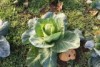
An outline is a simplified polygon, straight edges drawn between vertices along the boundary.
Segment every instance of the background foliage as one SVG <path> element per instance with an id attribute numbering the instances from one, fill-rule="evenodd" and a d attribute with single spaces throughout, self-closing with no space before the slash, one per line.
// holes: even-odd
<path id="1" fill-rule="evenodd" d="M 9 57 L 5 58 L 0 58 L 0 67 L 25 67 L 25 60 L 27 52 L 31 46 L 30 45 L 26 45 L 22 44 L 21 40 L 21 36 L 23 32 L 27 29 L 28 25 L 27 27 L 27 21 L 35 15 L 37 15 L 40 9 L 43 5 L 48 3 L 50 1 L 48 0 L 29 0 L 29 6 L 27 10 L 30 12 L 28 13 L 24 13 L 24 5 L 23 7 L 22 2 L 25 0 L 20 0 L 19 5 L 13 5 L 14 0 L 0 0 L 0 19 L 6 20 L 10 22 L 11 26 L 10 26 L 8 35 L 6 37 L 9 42 L 10 42 L 11 50 L 11 55 Z M 66 14 L 68 21 L 69 25 L 68 23 L 68 28 L 71 30 L 75 29 L 73 28 L 78 28 L 83 31 L 84 31 L 85 34 L 83 35 L 87 36 L 91 36 L 93 31 L 95 31 L 94 29 L 96 26 L 99 30 L 100 27 L 97 25 L 100 25 L 99 21 L 95 18 L 97 17 L 93 17 L 89 14 L 85 12 L 86 6 L 86 4 L 84 4 L 83 0 L 63 0 L 64 2 L 63 12 Z M 35 48 L 33 52 L 36 52 Z"/>

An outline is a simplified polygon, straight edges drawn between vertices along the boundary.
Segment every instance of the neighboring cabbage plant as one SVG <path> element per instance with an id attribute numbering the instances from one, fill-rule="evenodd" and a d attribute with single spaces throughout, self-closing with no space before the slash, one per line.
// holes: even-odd
<path id="1" fill-rule="evenodd" d="M 10 47 L 9 43 L 4 36 L 7 34 L 9 26 L 9 24 L 6 20 L 4 23 L 1 19 L 0 21 L 0 57 L 5 57 L 9 56 L 10 52 Z"/>
<path id="2" fill-rule="evenodd" d="M 93 50 L 90 52 L 92 52 L 91 57 L 89 61 L 89 67 L 100 67 L 100 35 L 97 35 L 94 40 L 95 42 L 90 44 L 90 45 L 93 44 L 94 44 Z"/>
<path id="3" fill-rule="evenodd" d="M 100 0 L 96 0 L 92 3 L 92 7 L 98 10 L 100 10 Z"/>
<path id="4" fill-rule="evenodd" d="M 34 46 L 38 48 L 38 54 L 36 58 L 35 59 L 32 57 L 36 56 L 31 54 L 34 54 L 33 51 L 30 50 L 27 56 L 27 64 L 28 62 L 27 66 L 30 67 L 57 67 L 57 53 L 65 52 L 69 50 L 70 49 L 75 49 L 79 47 L 80 45 L 80 39 L 78 34 L 76 33 L 73 32 L 75 31 L 70 31 L 66 30 L 65 32 L 65 26 L 63 22 L 55 20 L 54 18 L 41 19 L 37 19 L 35 18 L 36 19 L 31 19 L 31 21 L 29 21 L 29 30 L 25 31 L 22 35 L 22 41 L 24 44 L 28 44 L 30 43 Z"/>

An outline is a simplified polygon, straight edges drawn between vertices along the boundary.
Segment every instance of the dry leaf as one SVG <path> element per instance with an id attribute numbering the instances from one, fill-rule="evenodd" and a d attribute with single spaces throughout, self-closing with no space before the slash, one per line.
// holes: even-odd
<path id="1" fill-rule="evenodd" d="M 96 16 L 98 12 L 97 10 L 91 10 L 88 12 L 92 15 L 90 16 Z"/>
<path id="2" fill-rule="evenodd" d="M 74 60 L 76 58 L 76 54 L 75 50 L 72 49 L 66 52 L 61 53 L 59 56 L 60 60 L 65 61 Z"/>

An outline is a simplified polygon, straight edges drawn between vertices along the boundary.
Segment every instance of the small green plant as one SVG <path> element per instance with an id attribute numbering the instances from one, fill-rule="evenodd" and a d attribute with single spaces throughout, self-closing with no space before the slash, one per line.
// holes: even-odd
<path id="1" fill-rule="evenodd" d="M 65 27 L 64 22 L 61 21 L 54 18 L 38 19 L 34 18 L 36 19 L 32 22 L 30 22 L 29 26 L 29 30 L 28 30 L 22 34 L 22 42 L 27 44 L 31 43 L 33 45 L 38 48 L 38 54 L 36 58 L 35 59 L 31 58 L 35 56 L 33 55 L 29 56 L 28 54 L 27 58 L 28 66 L 31 67 L 57 67 L 57 53 L 59 53 L 67 51 L 70 49 L 74 49 L 79 47 L 80 45 L 80 39 L 78 34 L 76 33 L 73 32 L 75 31 L 70 31 L 66 30 L 65 32 Z M 34 52 L 29 52 L 32 53 Z"/>

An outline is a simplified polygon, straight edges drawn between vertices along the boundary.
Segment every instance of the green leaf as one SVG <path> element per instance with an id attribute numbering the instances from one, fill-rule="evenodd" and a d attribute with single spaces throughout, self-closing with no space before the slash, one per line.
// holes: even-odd
<path id="1" fill-rule="evenodd" d="M 71 49 L 75 49 L 79 47 L 80 45 L 80 39 L 78 35 L 70 31 L 66 31 L 68 32 L 65 32 L 64 38 L 60 40 L 55 43 L 54 47 L 52 47 L 52 49 L 54 52 L 58 52 L 58 53 L 67 51 L 67 50 Z"/>
<path id="2" fill-rule="evenodd" d="M 56 24 L 58 28 L 58 30 L 61 30 L 62 27 L 64 27 L 63 30 L 65 30 L 65 26 L 67 26 L 67 18 L 65 14 L 64 13 L 60 13 L 56 14 L 53 18 L 53 12 L 49 12 L 42 16 L 43 20 L 45 17 L 45 19 L 50 18 L 52 17 L 56 22 Z"/>
<path id="3" fill-rule="evenodd" d="M 32 47 L 30 49 L 27 55 L 27 59 L 26 59 L 26 62 L 28 67 L 42 67 L 39 60 L 40 60 L 40 54 L 37 55 L 37 53 L 38 51 L 37 51 L 38 50 Z M 37 55 L 37 56 L 36 55 Z M 36 57 L 36 58 L 35 57 Z M 34 59 L 35 58 L 35 59 Z"/>
<path id="4" fill-rule="evenodd" d="M 63 22 L 62 21 L 58 21 L 53 18 L 49 18 L 45 19 L 39 19 L 37 24 L 36 22 L 35 32 L 36 31 L 37 36 L 42 37 L 44 37 L 50 35 L 54 33 L 60 32 L 64 33 L 65 29 L 65 26 Z"/>
<path id="5" fill-rule="evenodd" d="M 41 63 L 43 66 L 44 67 L 57 67 L 57 54 L 53 52 L 51 51 L 53 50 L 46 49 L 42 49 L 41 52 Z"/>
<path id="6" fill-rule="evenodd" d="M 42 31 L 44 35 L 44 37 L 51 34 L 56 31 L 56 27 L 55 20 L 53 18 L 49 18 L 47 19 L 39 19 L 39 22 L 41 23 L 39 23 Z M 50 25 L 52 26 L 48 28 L 50 29 L 48 29 L 47 25 L 48 27 L 48 24 L 50 26 Z M 54 28 L 54 32 L 53 29 L 52 28 Z"/>
<path id="7" fill-rule="evenodd" d="M 41 37 L 45 36 L 43 34 L 42 28 L 39 22 L 36 24 L 35 31 L 37 36 Z"/>
<path id="8" fill-rule="evenodd" d="M 42 38 L 35 36 L 31 36 L 29 39 L 29 40 L 33 46 L 34 45 L 36 47 L 42 48 L 46 48 L 53 47 L 55 45 L 53 43 L 49 44 L 45 42 Z"/>
<path id="9" fill-rule="evenodd" d="M 49 43 L 52 41 L 58 40 L 60 38 L 61 34 L 61 32 L 57 32 L 59 33 L 55 33 L 49 36 L 45 37 L 45 41 Z"/>
<path id="10" fill-rule="evenodd" d="M 46 24 L 44 30 L 48 36 L 49 35 L 50 35 L 54 33 L 55 31 L 55 26 L 52 24 Z"/>

